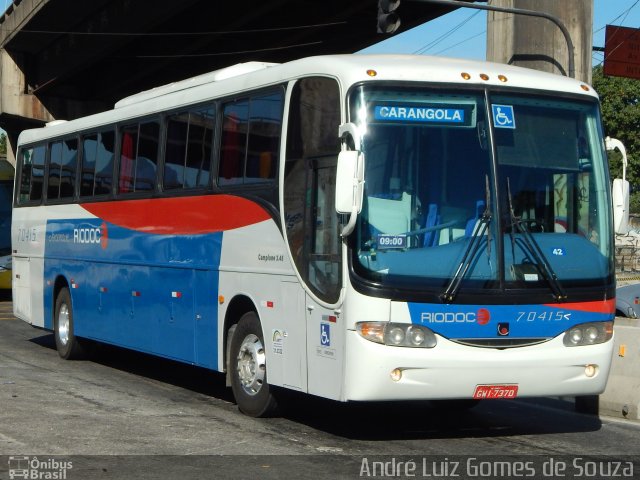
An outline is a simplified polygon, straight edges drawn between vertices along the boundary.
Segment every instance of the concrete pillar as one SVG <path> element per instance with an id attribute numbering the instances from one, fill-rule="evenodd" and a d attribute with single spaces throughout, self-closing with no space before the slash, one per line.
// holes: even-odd
<path id="1" fill-rule="evenodd" d="M 501 13 L 489 11 L 487 17 L 487 60 L 515 65 L 533 69 L 567 75 L 568 71 L 568 54 L 567 43 L 560 29 L 552 22 L 543 18 Z M 574 59 L 577 79 L 587 83 L 591 83 L 591 61 L 593 10 L 593 0 L 494 0 L 490 5 L 540 11 L 556 16 L 564 23 L 570 34 L 575 47 Z"/>
<path id="2" fill-rule="evenodd" d="M 8 138 L 7 147 L 7 160 L 15 166 L 15 152 L 19 133 L 24 129 L 40 127 L 45 123 L 54 119 L 50 113 L 34 95 L 26 93 L 25 78 L 23 72 L 10 55 L 4 49 L 0 49 L 0 125 L 7 133 Z"/>

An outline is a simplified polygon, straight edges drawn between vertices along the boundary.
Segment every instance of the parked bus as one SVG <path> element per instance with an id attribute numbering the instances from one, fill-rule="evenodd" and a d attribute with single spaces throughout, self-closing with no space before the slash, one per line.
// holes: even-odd
<path id="1" fill-rule="evenodd" d="M 7 161 L 5 155 L 0 158 L 0 289 L 9 292 L 11 289 L 12 276 L 11 267 L 12 263 L 11 244 L 11 236 L 12 198 L 15 168 Z"/>
<path id="2" fill-rule="evenodd" d="M 20 134 L 12 232 L 15 315 L 35 326 L 53 331 L 60 357 L 77 358 L 91 339 L 225 372 L 240 410 L 255 417 L 274 413 L 283 388 L 341 401 L 430 399 L 469 400 L 558 395 L 591 395 L 604 391 L 612 355 L 615 290 L 610 189 L 597 95 L 589 86 L 569 78 L 504 65 L 420 56 L 347 55 L 308 58 L 284 64 L 245 63 L 128 97 L 106 112 Z"/>

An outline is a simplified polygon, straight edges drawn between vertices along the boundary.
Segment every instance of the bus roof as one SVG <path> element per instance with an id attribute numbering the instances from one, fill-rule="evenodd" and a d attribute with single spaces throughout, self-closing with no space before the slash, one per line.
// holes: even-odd
<path id="1" fill-rule="evenodd" d="M 345 91 L 351 85 L 361 82 L 392 81 L 415 81 L 457 85 L 498 86 L 585 95 L 598 98 L 593 89 L 574 79 L 544 72 L 497 63 L 429 56 L 352 54 L 310 57 L 281 64 L 250 62 L 233 66 L 129 96 L 118 102 L 113 110 L 66 122 L 58 123 L 42 128 L 23 131 L 19 139 L 20 144 L 29 143 L 43 139 L 69 134 L 81 129 L 94 128 L 169 109 L 178 108 L 215 98 L 236 95 L 250 89 L 279 84 L 298 77 L 316 75 L 336 77 Z M 481 74 L 489 78 L 481 79 Z"/>

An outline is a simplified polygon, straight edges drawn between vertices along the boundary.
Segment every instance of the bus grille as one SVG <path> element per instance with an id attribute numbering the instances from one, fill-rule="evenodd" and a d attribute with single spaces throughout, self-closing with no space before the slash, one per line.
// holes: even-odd
<path id="1" fill-rule="evenodd" d="M 539 344 L 550 340 L 552 338 L 548 338 L 501 338 L 477 339 L 473 338 L 467 339 L 463 338 L 459 339 L 451 339 L 451 341 L 461 344 L 471 346 L 487 348 L 496 348 L 501 349 L 521 347 Z"/>

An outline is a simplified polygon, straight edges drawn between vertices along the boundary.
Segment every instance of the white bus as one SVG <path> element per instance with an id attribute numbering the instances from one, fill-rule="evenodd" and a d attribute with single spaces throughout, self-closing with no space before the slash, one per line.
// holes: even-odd
<path id="1" fill-rule="evenodd" d="M 290 389 L 340 401 L 432 399 L 469 400 L 556 395 L 588 395 L 603 392 L 611 362 L 615 289 L 609 183 L 597 95 L 589 86 L 567 78 L 504 65 L 419 56 L 346 55 L 308 58 L 280 65 L 259 63 L 242 64 L 124 98 L 107 112 L 24 132 L 20 135 L 12 227 L 14 314 L 32 325 L 53 331 L 62 358 L 78 357 L 91 339 L 225 372 L 241 412 L 258 417 L 274 413 L 280 391 Z"/>

